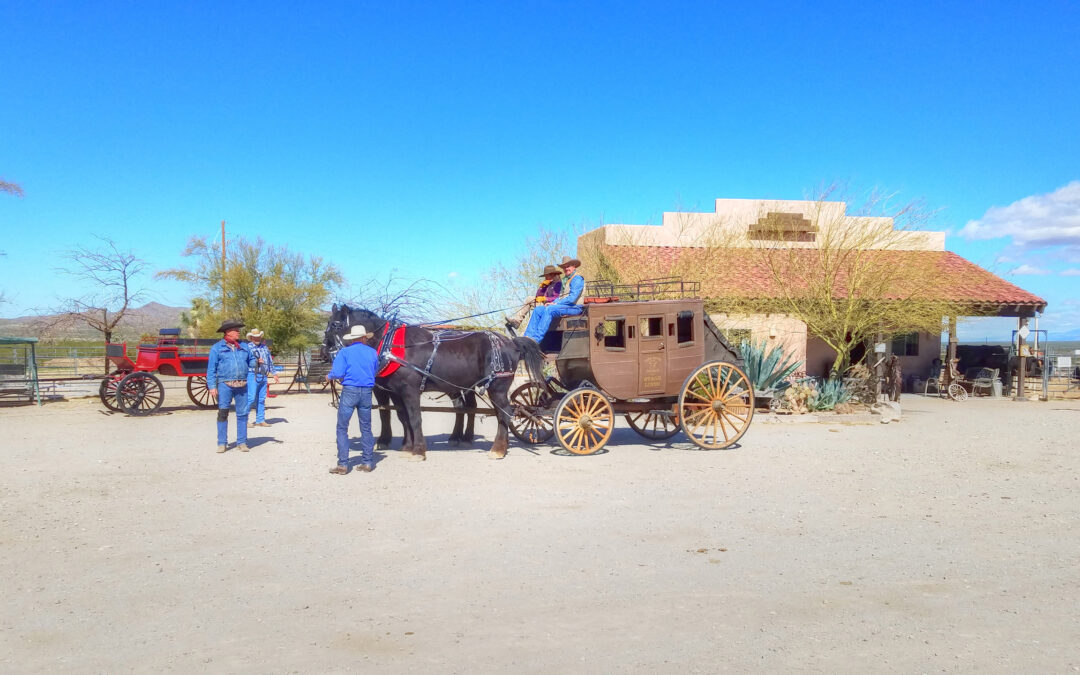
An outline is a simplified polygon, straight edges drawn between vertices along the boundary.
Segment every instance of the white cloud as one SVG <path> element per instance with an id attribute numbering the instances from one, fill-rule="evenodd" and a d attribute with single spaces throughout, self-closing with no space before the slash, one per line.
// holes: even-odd
<path id="1" fill-rule="evenodd" d="M 1080 269 L 1070 268 L 1071 269 L 1066 269 L 1061 272 L 1061 276 L 1080 276 Z"/>
<path id="2" fill-rule="evenodd" d="M 1011 270 L 1008 274 L 1015 275 L 1046 275 L 1051 273 L 1050 271 L 1037 267 L 1025 264 L 1022 264 Z"/>
<path id="3" fill-rule="evenodd" d="M 969 221 L 960 231 L 960 235 L 968 239 L 989 239 L 1001 237 L 1010 237 L 1016 246 L 1027 249 L 1058 245 L 1080 246 L 1080 181 L 1073 181 L 1051 193 L 1026 197 L 1004 207 L 991 207 L 980 219 Z"/>
<path id="4" fill-rule="evenodd" d="M 459 272 L 453 271 L 447 274 L 447 278 L 453 279 L 457 278 L 459 276 Z"/>

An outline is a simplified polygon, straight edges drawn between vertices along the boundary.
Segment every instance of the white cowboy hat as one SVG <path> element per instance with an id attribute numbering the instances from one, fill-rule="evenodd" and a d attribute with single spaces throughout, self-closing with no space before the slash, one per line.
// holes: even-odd
<path id="1" fill-rule="evenodd" d="M 254 328 L 247 333 L 246 337 L 251 338 L 263 338 L 264 332 L 256 328 Z"/>
<path id="2" fill-rule="evenodd" d="M 343 335 L 341 339 L 346 342 L 350 342 L 362 338 L 367 338 L 372 337 L 374 333 L 368 331 L 363 325 L 355 325 L 351 327 L 350 332 Z"/>

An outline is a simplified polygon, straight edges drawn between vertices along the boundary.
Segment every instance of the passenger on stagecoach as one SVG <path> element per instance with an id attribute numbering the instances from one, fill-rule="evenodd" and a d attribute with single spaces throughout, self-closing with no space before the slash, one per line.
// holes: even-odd
<path id="1" fill-rule="evenodd" d="M 217 453 L 224 453 L 227 449 L 228 414 L 231 404 L 235 401 L 237 425 L 237 449 L 247 453 L 247 423 L 249 410 L 247 377 L 249 372 L 256 362 L 255 356 L 239 339 L 239 330 L 245 325 L 241 320 L 224 320 L 218 330 L 224 337 L 210 348 L 206 378 L 208 393 L 217 399 L 218 406 L 217 419 Z"/>
<path id="2" fill-rule="evenodd" d="M 543 279 L 532 298 L 525 302 L 519 309 L 513 317 L 506 320 L 506 325 L 511 329 L 518 328 L 529 312 L 538 307 L 551 304 L 558 299 L 561 293 L 562 285 L 561 278 L 562 272 L 557 265 L 547 265 L 541 275 Z"/>
<path id="3" fill-rule="evenodd" d="M 534 310 L 524 335 L 539 344 L 542 340 L 553 320 L 566 316 L 572 316 L 582 314 L 584 310 L 583 305 L 584 278 L 577 271 L 581 264 L 579 260 L 565 256 L 559 266 L 564 271 L 563 287 L 568 289 L 567 294 L 549 305 L 539 306 Z"/>

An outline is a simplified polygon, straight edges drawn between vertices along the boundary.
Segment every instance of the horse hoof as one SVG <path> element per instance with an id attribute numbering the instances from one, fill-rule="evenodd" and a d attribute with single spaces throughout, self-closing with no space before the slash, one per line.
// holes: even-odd
<path id="1" fill-rule="evenodd" d="M 426 460 L 426 454 L 410 454 L 407 461 L 414 462 L 420 462 Z"/>
<path id="2" fill-rule="evenodd" d="M 497 453 L 493 451 L 488 451 L 488 458 L 492 460 L 500 460 L 505 458 L 506 453 Z"/>

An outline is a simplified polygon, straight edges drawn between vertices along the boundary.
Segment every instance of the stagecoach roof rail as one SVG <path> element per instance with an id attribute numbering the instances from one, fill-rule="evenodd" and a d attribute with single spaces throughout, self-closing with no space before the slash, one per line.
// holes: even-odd
<path id="1" fill-rule="evenodd" d="M 617 284 L 604 279 L 588 281 L 586 285 L 586 297 L 622 301 L 653 300 L 699 298 L 700 294 L 700 282 L 684 280 L 680 277 L 672 276 L 659 278 L 645 279 L 633 283 Z"/>

